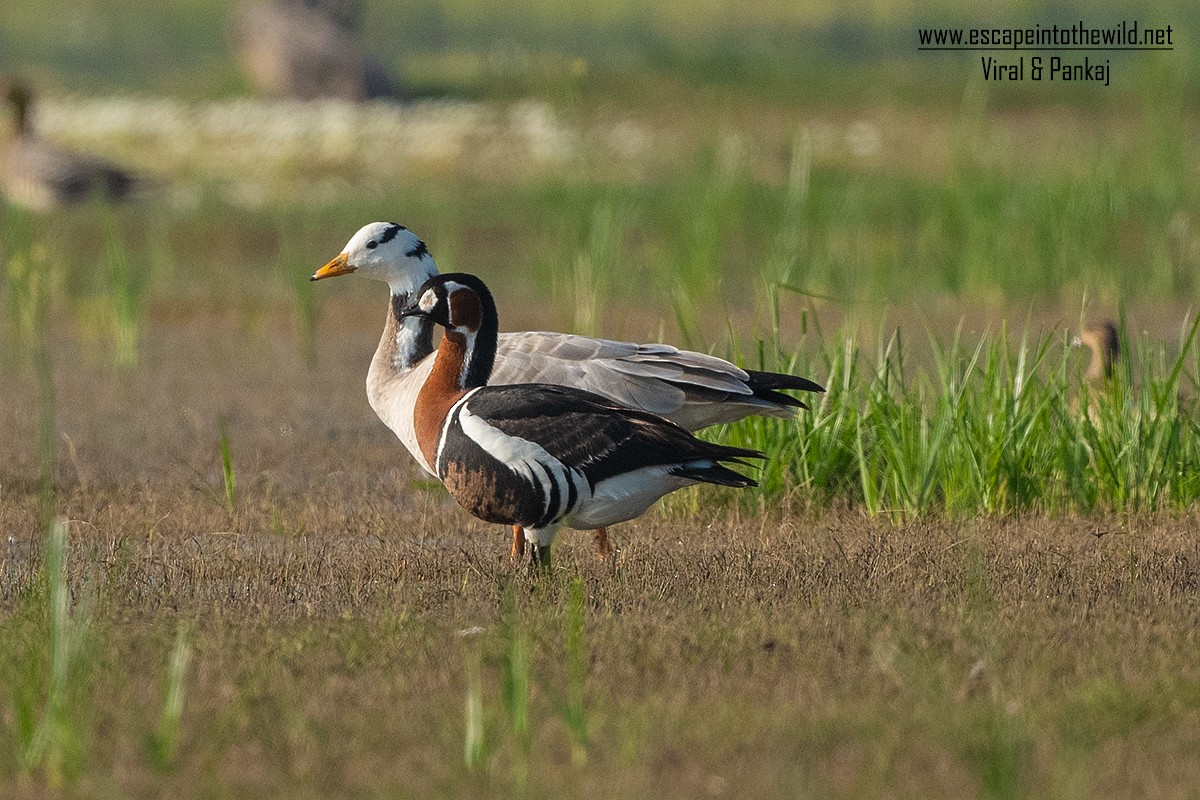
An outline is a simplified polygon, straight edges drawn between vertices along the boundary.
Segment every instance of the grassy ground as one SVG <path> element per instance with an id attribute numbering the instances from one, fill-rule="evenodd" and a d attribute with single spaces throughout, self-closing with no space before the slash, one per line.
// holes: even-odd
<path id="1" fill-rule="evenodd" d="M 1079 318 L 1079 297 L 1037 296 L 1026 303 L 938 282 L 931 302 L 838 303 L 782 292 L 777 327 L 766 282 L 738 292 L 711 290 L 728 266 L 723 244 L 696 263 L 682 260 L 710 240 L 704 230 L 663 233 L 648 213 L 619 238 L 606 238 L 605 192 L 515 184 L 510 192 L 451 182 L 433 200 L 394 193 L 325 208 L 202 206 L 147 218 L 137 210 L 6 219 L 4 379 L 0 384 L 0 575 L 6 648 L 0 662 L 0 793 L 11 796 L 294 796 L 695 795 L 1005 797 L 1044 795 L 1189 797 L 1197 781 L 1196 578 L 1194 416 L 1109 409 L 1122 423 L 1090 429 L 1068 410 L 1082 364 L 1062 336 Z M 306 282 L 360 222 L 379 216 L 423 227 L 444 268 L 473 268 L 496 284 L 512 327 L 576 327 L 589 318 L 602 334 L 689 341 L 749 359 L 799 357 L 796 368 L 831 383 L 826 404 L 797 424 L 751 425 L 717 433 L 777 447 L 765 493 L 691 492 L 615 534 L 622 552 L 614 569 L 593 563 L 584 537 L 565 538 L 555 573 L 539 580 L 506 565 L 506 534 L 472 522 L 420 478 L 365 404 L 361 381 L 385 311 L 381 285 Z M 1161 282 L 1145 281 L 1128 302 L 1135 342 L 1150 330 L 1134 376 L 1146 387 L 1191 386 L 1196 348 L 1184 346 L 1189 315 Z M 1167 213 L 1190 215 L 1194 183 L 1185 176 L 1163 190 L 1174 198 L 1130 228 L 1069 201 L 1068 230 L 1095 223 L 1137 249 L 1155 247 Z M 1031 409 L 1012 404 L 1023 322 L 1049 355 L 1028 384 Z M 66 518 L 68 604 L 45 557 L 46 508 Z M 914 348 L 904 369 L 875 370 L 875 342 L 898 324 Z M 860 235 L 886 253 L 898 230 L 881 210 L 860 218 Z M 1092 297 L 1115 298 L 1128 272 L 1114 261 L 1085 281 Z M 947 342 L 964 316 L 964 342 L 944 363 L 919 349 L 927 328 Z M 582 257 L 599 265 L 595 313 L 577 316 Z M 667 186 L 710 169 L 703 161 L 647 191 L 647 207 L 676 215 Z M 826 250 L 843 215 L 827 213 L 798 229 Z M 1045 470 L 1072 465 L 1081 500 L 1066 502 Z M 867 174 L 853 165 L 819 178 L 834 196 Z M 988 193 L 969 181 L 936 191 L 972 203 Z M 780 185 L 749 180 L 743 197 L 787 197 Z M 930 239 L 951 263 L 962 240 L 944 230 Z M 748 221 L 755 206 L 739 200 L 710 213 Z M 1002 188 L 1019 209 L 1027 174 L 1018 172 Z M 980 235 L 1018 241 L 981 211 Z M 638 305 L 627 301 L 636 275 L 653 275 Z M 1129 444 L 1133 424 L 1168 455 Z M 1038 251 L 1019 250 L 1016 265 L 1033 273 Z M 859 371 L 834 370 L 848 343 Z M 980 362 L 968 370 L 977 340 L 991 328 Z M 1007 273 L 977 267 L 979 279 L 1002 284 Z M 1121 467 L 1096 478 L 1105 453 Z M 1011 460 L 964 462 L 973 451 Z M 1088 314 L 1117 311 L 1100 299 Z M 998 326 L 1014 318 L 1012 342 Z"/>
<path id="2" fill-rule="evenodd" d="M 0 632 L 0 795 L 49 797 L 434 796 L 1192 797 L 1199 782 L 1200 678 L 1195 670 L 1200 443 L 1194 401 L 1200 357 L 1194 330 L 1200 236 L 1192 8 L 1056 10 L 1101 25 L 1136 11 L 1143 23 L 1177 25 L 1179 49 L 1118 61 L 1112 89 L 983 84 L 970 60 L 912 55 L 914 26 L 1031 20 L 1025 8 L 994 8 L 995 20 L 884 2 L 848 14 L 834 7 L 594 4 L 576 16 L 543 2 L 370 4 L 367 44 L 424 94 L 458 98 L 409 106 L 301 107 L 232 99 L 244 88 L 225 52 L 226 3 L 132 4 L 110 0 L 55 11 L 33 0 L 0 15 L 0 68 L 32 76 L 48 94 L 36 121 L 50 138 L 137 165 L 165 183 L 148 202 L 116 210 L 85 208 L 37 217 L 0 210 Z M 760 491 L 682 491 L 642 520 L 616 528 L 616 563 L 597 564 L 585 535 L 563 534 L 552 572 L 538 577 L 508 565 L 506 532 L 471 521 L 419 473 L 366 405 L 362 383 L 384 314 L 383 288 L 349 278 L 312 285 L 306 279 L 365 222 L 393 218 L 424 235 L 443 270 L 476 271 L 495 288 L 505 328 L 552 328 L 683 344 L 826 381 L 831 391 L 796 421 L 748 422 L 709 434 L 769 451 Z M 1099 318 L 1123 318 L 1127 357 L 1108 391 L 1086 388 L 1068 332 Z"/>
<path id="3" fill-rule="evenodd" d="M 537 577 L 505 564 L 503 532 L 464 521 L 453 509 L 404 499 L 391 484 L 335 475 L 300 494 L 276 498 L 276 509 L 245 508 L 233 522 L 203 493 L 153 489 L 72 491 L 66 578 L 74 599 L 54 632 L 29 499 L 6 490 L 3 509 L 12 535 L 2 562 L 8 646 L 0 663 L 5 732 L 0 758 L 6 796 L 66 782 L 69 797 L 285 795 L 291 797 L 392 796 L 775 796 L 854 797 L 1191 796 L 1199 776 L 1193 753 L 1200 730 L 1200 676 L 1196 674 L 1197 518 L 1020 519 L 894 526 L 850 513 L 804 519 L 717 517 L 647 520 L 620 530 L 616 565 L 594 563 L 582 536 L 566 541 L 554 571 Z"/>
<path id="4" fill-rule="evenodd" d="M 306 366 L 285 312 L 248 327 L 238 314 L 165 307 L 151 312 L 135 366 L 115 364 L 107 341 L 61 335 L 72 321 L 53 326 L 52 509 L 65 520 L 65 559 L 53 555 L 39 455 L 39 383 L 31 366 L 18 363 L 0 389 L 5 438 L 0 486 L 0 588 L 8 646 L 0 660 L 0 785 L 5 795 L 230 797 L 263 792 L 291 796 L 697 795 L 1003 797 L 1038 795 L 1186 797 L 1194 788 L 1200 682 L 1193 663 L 1198 616 L 1194 509 L 1141 515 L 939 514 L 899 524 L 836 495 L 821 514 L 801 487 L 743 506 L 734 490 L 690 493 L 614 534 L 620 552 L 612 567 L 595 562 L 586 535 L 563 534 L 555 570 L 540 578 L 507 564 L 507 532 L 472 521 L 419 475 L 365 405 L 360 385 L 382 304 L 376 291 L 363 308 L 323 317 L 313 368 Z"/>

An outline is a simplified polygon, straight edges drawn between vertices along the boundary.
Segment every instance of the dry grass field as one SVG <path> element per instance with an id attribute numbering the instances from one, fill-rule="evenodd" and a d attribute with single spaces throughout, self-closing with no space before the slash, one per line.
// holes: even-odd
<path id="1" fill-rule="evenodd" d="M 1200 796 L 1200 322 L 1200 152 L 1195 4 L 1001 3 L 730 4 L 447 0 L 367 0 L 364 42 L 420 99 L 412 104 L 266 101 L 253 98 L 227 47 L 232 0 L 9 2 L 0 16 L 0 66 L 41 90 L 34 123 L 47 139 L 148 172 L 157 186 L 140 204 L 35 212 L 0 208 L 0 798 L 722 798 L 1192 798 Z M 665 341 L 820 380 L 830 389 L 796 420 L 747 420 L 703 435 L 768 452 L 760 488 L 684 490 L 612 533 L 616 558 L 599 563 L 587 533 L 562 533 L 549 571 L 508 563 L 508 532 L 473 520 L 422 474 L 367 406 L 363 382 L 385 313 L 384 287 L 348 278 L 311 285 L 307 277 L 370 220 L 396 220 L 424 236 L 441 270 L 479 273 L 498 296 L 502 326 Z M 1113 55 L 1113 86 L 983 81 L 976 54 L 916 53 L 917 26 L 1114 23 L 1126 16 L 1179 31 L 1174 51 Z M 1110 381 L 1088 385 L 1072 333 L 1104 318 L 1118 321 L 1123 352 Z"/>
<path id="2" fill-rule="evenodd" d="M 6 437 L 0 457 L 0 587 L 8 645 L 0 659 L 0 794 L 18 796 L 145 797 L 564 796 L 1191 797 L 1200 781 L 1200 678 L 1195 657 L 1200 619 L 1200 548 L 1196 513 L 1138 516 L 942 518 L 896 523 L 849 509 L 817 515 L 789 509 L 786 497 L 760 513 L 743 510 L 732 493 L 706 493 L 694 513 L 684 501 L 615 530 L 616 562 L 598 563 L 586 535 L 565 533 L 554 569 L 542 575 L 508 563 L 506 532 L 474 521 L 424 482 L 366 406 L 359 387 L 374 328 L 331 319 L 320 342 L 316 369 L 304 369 L 285 329 L 239 338 L 213 319 L 157 325 L 136 371 L 124 371 L 65 337 L 55 347 L 58 449 L 54 508 L 67 519 L 63 584 L 47 551 L 36 449 L 35 380 L 0 383 Z M 221 465 L 219 417 L 237 481 L 230 506 Z M 55 590 L 66 585 L 70 602 L 58 607 Z"/>

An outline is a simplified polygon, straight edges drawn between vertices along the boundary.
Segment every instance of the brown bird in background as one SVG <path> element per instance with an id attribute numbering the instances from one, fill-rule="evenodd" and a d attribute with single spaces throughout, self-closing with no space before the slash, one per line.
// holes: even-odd
<path id="1" fill-rule="evenodd" d="M 148 181 L 121 167 L 100 158 L 74 152 L 43 139 L 32 128 L 33 95 L 28 87 L 18 81 L 9 79 L 0 83 L 12 120 L 12 134 L 0 155 L 0 190 L 9 203 L 40 211 L 94 199 L 112 202 L 130 198 L 148 186 Z"/>
<path id="2" fill-rule="evenodd" d="M 241 6 L 234 23 L 234 41 L 240 63 L 248 79 L 257 91 L 273 97 L 306 100 L 325 98 L 359 101 L 378 98 L 398 98 L 397 88 L 381 62 L 363 51 L 357 33 L 362 4 L 351 0 L 261 0 Z"/>
<path id="3" fill-rule="evenodd" d="M 1073 346 L 1087 347 L 1091 354 L 1089 365 L 1086 374 L 1089 383 L 1095 385 L 1112 379 L 1114 364 L 1120 356 L 1120 345 L 1117 327 L 1111 320 L 1087 325 L 1072 341 Z"/>
<path id="4" fill-rule="evenodd" d="M 1117 325 L 1110 320 L 1086 326 L 1072 341 L 1072 346 L 1089 348 L 1090 360 L 1086 373 L 1087 384 L 1084 390 L 1087 400 L 1088 415 L 1094 424 L 1098 424 L 1102 396 L 1113 393 L 1115 385 L 1115 370 L 1122 356 Z M 1173 399 L 1173 411 L 1185 416 L 1195 416 L 1197 412 L 1196 394 L 1188 385 L 1180 385 L 1169 397 L 1155 399 L 1156 404 Z M 1142 396 L 1142 387 L 1134 383 L 1125 389 L 1125 403 L 1132 408 Z M 1076 397 L 1071 404 L 1073 414 L 1078 412 L 1082 397 Z M 1157 417 L 1161 409 L 1152 409 L 1149 413 L 1152 418 Z M 1180 375 L 1180 381 L 1186 379 L 1186 375 Z"/>
<path id="5" fill-rule="evenodd" d="M 1086 347 L 1090 353 L 1090 360 L 1085 374 L 1087 383 L 1070 403 L 1072 415 L 1077 416 L 1082 408 L 1086 408 L 1086 415 L 1093 425 L 1099 428 L 1103 398 L 1112 388 L 1115 364 L 1120 356 L 1119 334 L 1115 323 L 1108 321 L 1087 325 L 1071 341 L 1072 347 Z"/>

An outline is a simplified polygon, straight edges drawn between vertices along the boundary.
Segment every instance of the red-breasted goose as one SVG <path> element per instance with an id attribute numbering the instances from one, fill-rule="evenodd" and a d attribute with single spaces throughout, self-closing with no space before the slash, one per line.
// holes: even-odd
<path id="1" fill-rule="evenodd" d="M 825 391 L 819 384 L 802 377 L 776 373 L 745 371 L 722 359 L 661 344 L 637 344 L 575 335 L 537 331 L 500 334 L 491 382 L 503 384 L 544 383 L 575 387 L 607 397 L 621 405 L 661 415 L 691 431 L 753 415 L 787 417 L 807 405 L 779 390 Z M 358 230 L 341 252 L 312 276 L 312 281 L 353 273 L 388 283 L 392 293 L 383 333 L 367 374 L 367 394 L 372 408 L 427 472 L 435 472 L 418 444 L 412 416 L 417 395 L 433 367 L 433 323 L 422 317 L 400 317 L 400 313 L 423 282 L 439 273 L 425 243 L 406 227 L 394 223 L 374 222 Z M 606 537 L 599 531 L 596 542 L 601 556 L 608 552 Z M 525 539 L 514 532 L 513 555 L 518 555 Z"/>
<path id="2" fill-rule="evenodd" d="M 548 563 L 552 540 L 561 524 L 578 529 L 598 529 L 640 516 L 656 500 L 674 490 L 701 482 L 746 488 L 756 483 L 720 463 L 745 464 L 743 458 L 764 458 L 758 451 L 707 443 L 663 417 L 622 406 L 590 391 L 548 384 L 488 385 L 498 346 L 498 320 L 494 302 L 485 284 L 472 275 L 455 273 L 429 278 L 397 315 L 424 319 L 446 328 L 431 371 L 416 394 L 414 424 L 418 448 L 454 498 L 468 511 L 483 520 L 521 527 L 536 562 Z"/>

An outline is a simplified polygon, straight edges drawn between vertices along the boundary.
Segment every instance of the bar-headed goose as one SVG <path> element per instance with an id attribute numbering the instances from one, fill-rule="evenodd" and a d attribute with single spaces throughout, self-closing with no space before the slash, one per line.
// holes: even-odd
<path id="1" fill-rule="evenodd" d="M 574 387 L 604 396 L 624 406 L 662 416 L 691 431 L 753 415 L 788 417 L 807 405 L 779 390 L 823 392 L 822 386 L 806 378 L 778 373 L 745 371 L 722 359 L 661 344 L 637 344 L 568 334 L 538 331 L 500 334 L 491 381 L 500 384 L 543 383 Z M 340 253 L 311 277 L 314 281 L 352 273 L 386 282 L 392 291 L 383 333 L 367 374 L 367 393 L 372 408 L 426 471 L 434 474 L 434 465 L 420 449 L 413 422 L 415 399 L 433 367 L 433 322 L 424 317 L 400 315 L 421 285 L 439 272 L 425 243 L 411 231 L 396 223 L 374 222 L 358 230 Z M 602 556 L 608 552 L 607 538 L 599 530 L 596 543 Z M 513 554 L 517 556 L 523 540 L 514 533 Z"/>
<path id="2" fill-rule="evenodd" d="M 300 100 L 327 98 L 355 101 L 397 97 L 397 88 L 381 62 L 363 50 L 356 27 L 360 9 L 351 4 L 317 0 L 259 0 L 240 5 L 234 21 L 233 37 L 238 59 L 247 77 L 257 90 L 269 96 Z"/>

